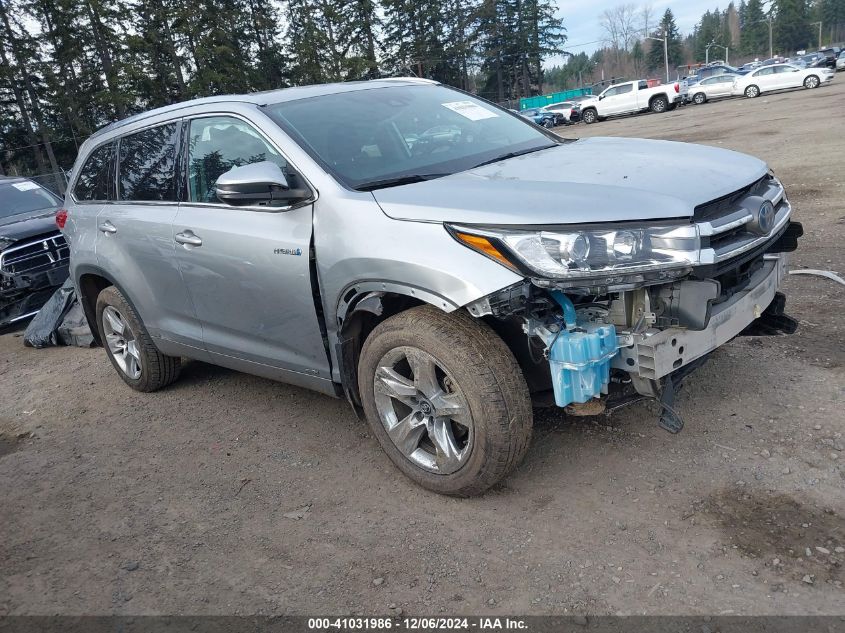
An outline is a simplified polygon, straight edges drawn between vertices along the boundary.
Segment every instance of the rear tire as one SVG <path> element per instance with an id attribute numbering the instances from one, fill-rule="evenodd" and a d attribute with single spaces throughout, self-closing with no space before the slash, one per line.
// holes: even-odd
<path id="1" fill-rule="evenodd" d="M 598 116 L 596 110 L 592 108 L 588 108 L 582 112 L 581 117 L 582 121 L 586 124 L 592 124 L 598 121 Z"/>
<path id="2" fill-rule="evenodd" d="M 370 427 L 388 457 L 407 476 L 421 486 L 438 493 L 459 496 L 470 496 L 480 494 L 501 480 L 520 463 L 530 443 L 533 421 L 529 392 L 521 370 L 512 353 L 490 327 L 463 311 L 446 314 L 430 306 L 421 306 L 398 314 L 379 324 L 368 337 L 362 349 L 358 370 L 359 390 Z"/>
<path id="3" fill-rule="evenodd" d="M 750 85 L 745 89 L 744 93 L 747 98 L 757 98 L 760 94 L 760 90 L 758 86 L 754 85 Z"/>
<path id="4" fill-rule="evenodd" d="M 654 98 L 651 102 L 650 107 L 651 111 L 655 113 L 662 113 L 668 110 L 669 106 L 669 103 L 667 98 L 663 96 L 659 96 Z"/>
<path id="5" fill-rule="evenodd" d="M 818 88 L 821 82 L 818 76 L 814 75 L 810 75 L 805 78 L 803 86 L 808 89 L 813 89 Z"/>
<path id="6" fill-rule="evenodd" d="M 693 97 L 693 101 L 696 105 L 700 105 L 704 104 L 707 100 L 706 94 L 702 93 L 696 93 Z"/>
<path id="7" fill-rule="evenodd" d="M 110 361 L 120 377 L 134 390 L 142 392 L 153 392 L 170 384 L 178 378 L 181 358 L 162 354 L 156 347 L 136 312 L 119 290 L 113 285 L 102 290 L 96 300 L 96 321 L 100 336 Z"/>

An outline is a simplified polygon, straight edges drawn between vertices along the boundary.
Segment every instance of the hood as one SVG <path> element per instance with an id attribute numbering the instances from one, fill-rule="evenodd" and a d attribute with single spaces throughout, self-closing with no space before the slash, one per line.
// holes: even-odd
<path id="1" fill-rule="evenodd" d="M 17 241 L 36 236 L 58 231 L 54 218 L 58 208 L 35 211 L 36 212 L 18 214 L 7 217 L 0 218 L 0 237 Z"/>
<path id="2" fill-rule="evenodd" d="M 429 181 L 373 191 L 373 195 L 385 213 L 395 219 L 472 224 L 508 225 L 540 225 L 663 219 L 691 217 L 696 206 L 735 192 L 761 178 L 767 173 L 767 165 L 758 159 L 729 150 L 676 142 L 618 138 L 591 138 L 577 141 Z"/>

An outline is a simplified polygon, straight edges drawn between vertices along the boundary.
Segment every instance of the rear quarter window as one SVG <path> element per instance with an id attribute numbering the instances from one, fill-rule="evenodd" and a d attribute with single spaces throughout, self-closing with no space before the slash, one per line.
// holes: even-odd
<path id="1" fill-rule="evenodd" d="M 106 201 L 113 198 L 112 194 L 114 143 L 108 143 L 97 148 L 89 155 L 79 172 L 73 192 L 76 201 Z"/>

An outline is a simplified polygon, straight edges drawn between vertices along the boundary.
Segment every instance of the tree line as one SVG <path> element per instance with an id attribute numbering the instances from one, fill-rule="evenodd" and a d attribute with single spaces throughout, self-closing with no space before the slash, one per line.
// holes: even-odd
<path id="1" fill-rule="evenodd" d="M 281 88 L 287 86 L 411 74 L 439 80 L 499 102 L 515 104 L 519 97 L 588 85 L 615 77 L 661 76 L 664 65 L 664 46 L 653 38 L 666 37 L 670 69 L 705 60 L 709 43 L 730 48 L 733 62 L 737 54 L 768 57 L 770 31 L 775 52 L 788 53 L 817 45 L 819 21 L 829 43 L 845 36 L 845 0 L 770 0 L 765 10 L 763 0 L 746 0 L 706 12 L 688 36 L 681 35 L 671 9 L 658 16 L 649 4 L 622 3 L 598 16 L 605 39 L 593 54 L 566 52 L 567 34 L 555 0 L 171 0 L 0 0 L 0 173 L 37 174 L 60 173 L 71 165 L 81 142 L 102 125 L 140 111 L 199 96 Z M 711 59 L 724 49 L 710 47 Z M 549 67 L 549 59 L 567 60 Z"/>
<path id="2" fill-rule="evenodd" d="M 82 141 L 102 125 L 140 111 L 199 96 L 265 90 L 305 84 L 365 79 L 402 74 L 432 78 L 501 101 L 544 92 L 544 59 L 561 52 L 567 34 L 552 0 L 247 0 L 0 0 L 0 173 L 53 173 L 69 168 Z"/>
<path id="3" fill-rule="evenodd" d="M 598 18 L 603 34 L 602 44 L 593 54 L 580 53 L 567 59 L 567 63 L 549 68 L 545 71 L 547 87 L 560 90 L 620 77 L 662 77 L 665 64 L 663 43 L 648 37 L 662 38 L 665 32 L 668 38 L 669 64 L 672 76 L 687 75 L 686 67 L 718 59 L 734 62 L 769 58 L 770 52 L 790 57 L 800 50 L 812 51 L 845 41 L 845 0 L 741 0 L 738 4 L 732 1 L 722 10 L 715 8 L 704 13 L 691 32 L 684 37 L 677 27 L 674 14 L 668 8 L 660 17 L 655 15 L 651 4 L 622 3 L 604 11 Z"/>

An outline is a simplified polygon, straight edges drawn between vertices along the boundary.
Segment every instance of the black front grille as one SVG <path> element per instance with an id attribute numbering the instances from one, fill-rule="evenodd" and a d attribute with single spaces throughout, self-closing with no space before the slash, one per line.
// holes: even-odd
<path id="1" fill-rule="evenodd" d="M 69 259 L 69 249 L 63 235 L 56 233 L 36 240 L 21 242 L 10 247 L 0 254 L 0 272 L 9 275 L 17 275 L 41 272 L 67 263 Z"/>
<path id="2" fill-rule="evenodd" d="M 726 215 L 735 210 L 738 202 L 747 196 L 752 195 L 761 195 L 768 188 L 773 176 L 767 175 L 762 178 L 741 189 L 722 197 L 700 205 L 695 208 L 693 217 L 694 221 L 699 221 L 712 220 Z"/>

